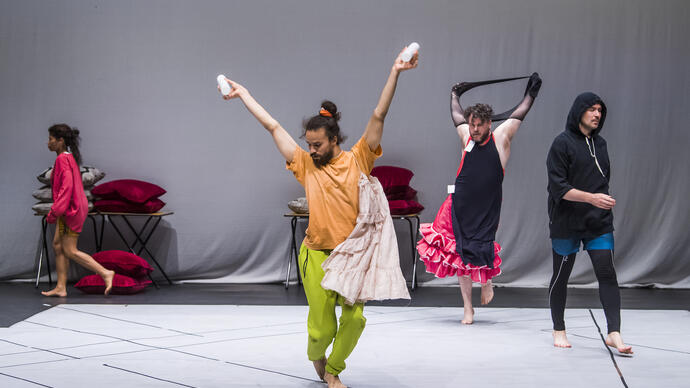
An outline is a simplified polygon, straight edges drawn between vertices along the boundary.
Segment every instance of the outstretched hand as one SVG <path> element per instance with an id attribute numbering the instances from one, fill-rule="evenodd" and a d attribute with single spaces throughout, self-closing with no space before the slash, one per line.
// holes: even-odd
<path id="1" fill-rule="evenodd" d="M 401 55 L 407 47 L 407 45 L 399 54 L 394 62 L 393 69 L 399 72 L 415 68 L 418 66 L 419 52 L 416 52 L 410 60 L 409 62 L 405 62 L 401 59 Z"/>
<path id="2" fill-rule="evenodd" d="M 537 72 L 534 72 L 530 77 L 525 91 L 525 95 L 530 95 L 534 100 L 538 94 L 542 84 L 542 81 Z"/>
<path id="3" fill-rule="evenodd" d="M 231 92 L 227 95 L 222 95 L 223 100 L 228 100 L 239 97 L 243 94 L 248 92 L 246 88 L 245 88 L 241 85 L 231 80 L 226 77 L 226 81 L 228 82 L 231 87 Z M 217 89 L 220 91 L 220 87 L 218 85 Z"/>

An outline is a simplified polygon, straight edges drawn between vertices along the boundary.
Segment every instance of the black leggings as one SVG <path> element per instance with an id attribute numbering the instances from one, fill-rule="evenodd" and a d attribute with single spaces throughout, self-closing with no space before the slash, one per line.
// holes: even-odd
<path id="1" fill-rule="evenodd" d="M 613 262 L 613 250 L 588 250 L 599 285 L 599 294 L 608 324 L 608 333 L 620 330 L 620 294 Z M 549 301 L 554 330 L 565 330 L 564 313 L 567 294 L 567 283 L 573 267 L 576 255 L 575 253 L 567 256 L 560 255 L 553 250 L 553 275 L 551 279 L 549 290 Z"/>

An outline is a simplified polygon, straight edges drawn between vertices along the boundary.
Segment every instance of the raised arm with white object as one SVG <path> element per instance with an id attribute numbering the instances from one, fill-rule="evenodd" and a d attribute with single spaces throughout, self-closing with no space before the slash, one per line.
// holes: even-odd
<path id="1" fill-rule="evenodd" d="M 408 45 L 401 55 L 401 59 L 405 62 L 409 62 L 415 53 L 419 50 L 420 46 L 417 42 L 413 42 L 409 45 Z"/>
<path id="2" fill-rule="evenodd" d="M 221 74 L 217 76 L 217 82 L 220 89 L 221 94 L 226 96 L 230 94 L 231 90 L 231 88 L 227 81 L 225 75 Z"/>

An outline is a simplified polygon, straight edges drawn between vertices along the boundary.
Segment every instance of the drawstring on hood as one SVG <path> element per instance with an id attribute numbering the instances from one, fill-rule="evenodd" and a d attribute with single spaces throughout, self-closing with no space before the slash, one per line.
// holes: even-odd
<path id="1" fill-rule="evenodd" d="M 598 169 L 602 176 L 606 177 L 600 165 L 596 155 L 596 149 L 594 143 L 595 136 L 602 130 L 606 117 L 607 109 L 605 104 L 599 96 L 591 92 L 584 92 L 577 96 L 571 108 L 567 118 L 566 127 L 569 130 L 585 138 L 588 150 L 590 154 L 593 158 Z M 598 127 L 594 130 L 589 138 L 582 133 L 579 126 L 583 115 L 589 108 L 596 104 L 600 104 L 602 109 Z"/>
<path id="2" fill-rule="evenodd" d="M 607 107 L 599 96 L 588 91 L 577 96 L 568 114 L 564 131 L 555 138 L 547 157 L 547 170 L 549 181 L 547 188 L 549 194 L 548 203 L 550 234 L 551 238 L 592 238 L 613 231 L 613 213 L 609 210 L 601 209 L 587 203 L 564 200 L 564 195 L 573 188 L 590 193 L 609 193 L 610 166 L 606 141 L 600 134 L 606 118 Z M 580 128 L 581 119 L 588 109 L 596 104 L 601 104 L 601 115 L 597 128 L 592 131 L 589 137 L 584 135 Z"/>

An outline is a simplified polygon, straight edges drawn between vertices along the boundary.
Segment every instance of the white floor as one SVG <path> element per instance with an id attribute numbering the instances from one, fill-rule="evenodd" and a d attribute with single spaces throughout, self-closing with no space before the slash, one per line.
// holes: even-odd
<path id="1" fill-rule="evenodd" d="M 0 387 L 275 387 L 322 387 L 306 357 L 306 306 L 70 305 L 51 308 L 9 328 L 0 328 Z M 572 349 L 554 349 L 551 341 L 549 312 L 545 309 L 523 309 L 479 308 L 473 326 L 460 325 L 461 308 L 373 307 L 365 307 L 367 326 L 341 377 L 344 383 L 357 387 L 624 387 L 623 383 L 587 309 L 568 309 L 566 317 Z M 635 357 L 614 356 L 628 387 L 690 387 L 690 312 L 623 310 L 622 315 L 624 339 L 634 346 Z M 605 320 L 601 310 L 593 310 L 594 316 L 605 334 Z"/>

